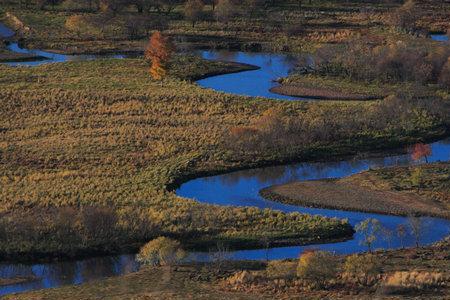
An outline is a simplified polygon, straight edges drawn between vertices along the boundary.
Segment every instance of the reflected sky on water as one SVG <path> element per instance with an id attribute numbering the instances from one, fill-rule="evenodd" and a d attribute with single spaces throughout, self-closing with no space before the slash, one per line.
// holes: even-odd
<path id="1" fill-rule="evenodd" d="M 302 163 L 283 166 L 268 167 L 234 172 L 227 174 L 196 179 L 181 185 L 177 192 L 179 196 L 196 199 L 201 202 L 219 205 L 250 206 L 261 208 L 268 208 L 288 212 L 299 212 L 348 219 L 350 223 L 354 225 L 369 217 L 379 219 L 383 226 L 394 232 L 399 224 L 408 225 L 408 220 L 404 217 L 367 213 L 342 211 L 338 210 L 300 207 L 266 200 L 259 195 L 260 190 L 269 186 L 297 181 L 331 178 L 339 178 L 347 176 L 373 168 L 408 165 L 412 163 L 410 156 L 406 155 L 395 155 L 378 158 L 360 159 L 353 159 L 336 162 L 326 162 Z M 297 257 L 300 252 L 311 247 L 333 251 L 339 253 L 354 253 L 368 250 L 360 244 L 361 238 L 360 234 L 355 234 L 354 239 L 345 242 L 301 247 L 285 247 L 270 249 L 269 254 L 270 259 L 289 258 Z M 450 234 L 450 221 L 437 218 L 422 217 L 425 229 L 421 242 L 427 244 L 437 241 Z M 450 138 L 432 144 L 433 153 L 429 158 L 429 162 L 448 161 L 450 154 Z M 268 254 L 266 250 L 245 250 L 233 252 L 232 257 L 238 259 L 264 259 Z M 375 244 L 375 248 L 397 248 L 402 245 L 399 239 L 387 240 L 380 238 Z M 415 240 L 409 232 L 403 241 L 405 246 L 414 246 Z M 205 259 L 205 254 L 198 254 L 199 259 Z"/>
<path id="2" fill-rule="evenodd" d="M 205 59 L 244 63 L 260 67 L 260 69 L 229 74 L 214 76 L 197 81 L 200 86 L 232 94 L 288 100 L 299 100 L 300 98 L 281 95 L 270 92 L 271 88 L 279 85 L 275 80 L 286 76 L 296 67 L 297 58 L 291 55 L 244 52 L 218 51 L 199 51 L 198 54 Z"/>
<path id="3" fill-rule="evenodd" d="M 430 36 L 432 40 L 438 41 L 441 42 L 448 42 L 449 40 L 449 36 L 446 34 L 431 34 Z"/>
<path id="4" fill-rule="evenodd" d="M 97 257 L 81 260 L 28 265 L 26 264 L 0 264 L 0 278 L 13 278 L 17 277 L 30 278 L 30 281 L 24 283 L 2 286 L 0 286 L 0 295 L 4 295 L 23 291 L 54 287 L 71 284 L 79 284 L 109 277 L 127 274 L 137 271 L 139 267 L 134 255 L 123 255 L 119 256 L 115 256 Z"/>
<path id="5" fill-rule="evenodd" d="M 72 61 L 81 61 L 111 58 L 123 59 L 127 55 L 121 54 L 82 55 L 68 55 L 55 53 L 39 50 L 33 50 L 27 49 L 20 47 L 18 43 L 10 43 L 7 47 L 8 50 L 18 53 L 30 55 L 33 55 L 44 58 L 37 60 L 31 61 L 9 62 L 5 63 L 6 65 L 13 66 L 37 66 L 52 63 L 56 63 Z"/>

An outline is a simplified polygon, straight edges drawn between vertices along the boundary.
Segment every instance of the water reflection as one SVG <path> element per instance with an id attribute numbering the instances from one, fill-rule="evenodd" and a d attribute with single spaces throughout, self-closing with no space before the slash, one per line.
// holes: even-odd
<path id="1" fill-rule="evenodd" d="M 378 219 L 386 229 L 394 232 L 399 224 L 407 226 L 408 218 L 393 216 L 355 212 L 350 212 L 328 209 L 307 208 L 283 204 L 266 200 L 259 195 L 259 191 L 268 186 L 296 181 L 331 178 L 339 178 L 360 172 L 371 168 L 375 168 L 398 165 L 408 165 L 412 163 L 409 155 L 393 155 L 379 158 L 353 159 L 337 162 L 302 163 L 284 166 L 269 167 L 235 172 L 228 174 L 196 179 L 183 184 L 177 191 L 178 196 L 196 199 L 201 202 L 220 205 L 249 206 L 255 206 L 261 208 L 269 208 L 289 212 L 300 212 L 347 219 L 353 225 L 369 217 Z M 365 247 L 360 245 L 361 238 L 360 234 L 355 234 L 354 239 L 345 242 L 299 247 L 284 247 L 271 249 L 268 253 L 265 249 L 236 251 L 231 254 L 234 259 L 264 259 L 268 255 L 270 259 L 289 258 L 297 257 L 299 253 L 312 247 L 343 253 L 351 253 L 365 251 Z M 436 218 L 425 217 L 420 219 L 426 224 L 424 233 L 421 242 L 425 244 L 437 241 L 450 234 L 450 221 Z M 450 153 L 450 138 L 432 144 L 433 155 L 429 158 L 429 162 L 448 161 Z M 397 248 L 402 246 L 399 239 L 388 240 L 380 238 L 374 246 L 378 248 Z M 404 240 L 404 244 L 410 246 L 414 245 L 415 239 L 409 232 Z M 209 258 L 205 253 L 195 253 L 190 257 L 202 260 Z"/>
<path id="2" fill-rule="evenodd" d="M 198 54 L 205 59 L 227 61 L 243 63 L 260 67 L 260 69 L 256 70 L 242 72 L 209 77 L 196 82 L 201 86 L 228 93 L 250 96 L 290 100 L 299 99 L 299 98 L 281 95 L 270 92 L 271 88 L 278 85 L 274 80 L 286 76 L 295 68 L 297 60 L 297 56 L 289 55 L 258 53 L 237 52 L 223 51 L 199 51 Z"/>
<path id="3" fill-rule="evenodd" d="M 30 278 L 27 282 L 16 284 L 0 286 L 0 295 L 4 295 L 13 293 L 45 288 L 50 288 L 70 284 L 74 285 L 113 276 L 122 275 L 137 271 L 139 267 L 138 263 L 134 260 L 134 255 L 123 255 L 119 256 L 98 257 L 75 261 L 70 261 L 31 265 L 17 264 L 0 264 L 0 278 L 15 278 L 19 277 Z"/>
<path id="4" fill-rule="evenodd" d="M 222 205 L 251 206 L 276 209 L 287 212 L 297 211 L 341 218 L 348 218 L 352 225 L 366 218 L 371 217 L 379 219 L 385 227 L 394 230 L 400 224 L 405 224 L 407 219 L 400 217 L 322 209 L 305 208 L 268 201 L 259 196 L 259 191 L 267 186 L 301 180 L 344 177 L 371 168 L 396 165 L 405 165 L 411 163 L 408 156 L 399 155 L 375 159 L 356 159 L 339 162 L 305 163 L 241 171 L 223 175 L 196 179 L 183 184 L 177 191 L 178 195 L 199 200 L 206 203 Z M 31 265 L 15 264 L 0 264 L 0 278 L 28 277 L 34 279 L 23 283 L 0 286 L 0 295 L 37 289 L 55 287 L 68 284 L 78 284 L 108 277 L 135 272 L 139 267 L 132 254 L 120 256 L 100 257 L 74 261 Z M 271 93 L 269 89 L 277 84 L 273 80 L 287 75 L 295 67 L 297 58 L 292 56 L 257 53 L 249 53 L 222 51 L 201 51 L 200 55 L 205 58 L 246 63 L 259 66 L 260 70 L 211 77 L 197 82 L 201 85 L 221 91 L 250 96 L 257 96 L 281 99 L 297 99 L 290 97 Z M 297 257 L 300 252 L 310 248 L 318 248 L 343 253 L 351 253 L 367 250 L 359 244 L 361 237 L 357 233 L 354 239 L 345 242 L 319 245 L 236 251 L 232 252 L 230 257 L 234 259 L 277 259 Z M 78 60 L 91 60 L 101 57 L 124 58 L 121 54 L 107 56 L 85 55 L 65 55 L 36 50 L 29 50 L 22 48 L 16 43 L 11 43 L 7 49 L 20 53 L 41 56 L 46 60 L 38 61 L 7 63 L 13 66 L 34 66 L 48 63 Z M 429 243 L 439 240 L 450 233 L 449 221 L 433 218 L 422 218 L 428 225 L 428 230 L 421 243 Z M 448 160 L 450 151 L 450 139 L 433 144 L 433 154 L 429 161 Z M 394 240 L 391 245 L 380 239 L 375 244 L 375 248 L 400 247 L 400 242 Z M 209 253 L 192 253 L 189 259 L 209 260 Z M 0 35 L 6 36 L 12 33 L 0 23 Z M 412 245 L 414 239 L 408 234 L 405 244 Z"/>
<path id="5" fill-rule="evenodd" d="M 304 163 L 240 171 L 222 175 L 196 179 L 183 184 L 177 191 L 178 195 L 185 197 L 194 198 L 202 202 L 221 205 L 252 206 L 275 209 L 287 212 L 300 212 L 340 218 L 347 218 L 353 225 L 368 217 L 376 218 L 389 230 L 394 231 L 399 224 L 407 224 L 407 219 L 403 217 L 325 209 L 306 208 L 269 201 L 264 199 L 259 196 L 260 189 L 272 185 L 301 180 L 344 177 L 371 168 L 396 165 L 406 165 L 411 163 L 408 155 L 393 155 L 379 158 L 353 159 L 337 162 Z M 34 279 L 23 283 L 0 286 L 0 295 L 71 284 L 79 284 L 108 277 L 126 274 L 137 271 L 139 267 L 132 254 L 123 256 L 98 257 L 83 260 L 30 265 L 16 264 L 0 264 L 0 278 L 28 277 Z M 282 247 L 264 249 L 233 251 L 227 256 L 231 259 L 250 259 L 254 260 L 294 258 L 306 249 L 321 249 L 343 254 L 366 251 L 365 247 L 359 244 L 362 237 L 356 233 L 353 239 L 343 242 L 317 245 Z M 427 244 L 437 241 L 450 234 L 450 221 L 426 217 L 421 219 L 427 225 L 420 243 Z M 449 159 L 450 147 L 450 138 L 442 141 L 432 144 L 433 155 L 428 160 L 433 161 L 445 161 Z M 399 239 L 393 239 L 391 242 L 381 238 L 374 243 L 375 248 L 397 248 L 403 245 Z M 189 260 L 202 261 L 207 261 L 211 259 L 210 253 L 204 252 L 190 253 Z M 404 245 L 414 245 L 414 238 L 408 233 L 404 240 Z"/>

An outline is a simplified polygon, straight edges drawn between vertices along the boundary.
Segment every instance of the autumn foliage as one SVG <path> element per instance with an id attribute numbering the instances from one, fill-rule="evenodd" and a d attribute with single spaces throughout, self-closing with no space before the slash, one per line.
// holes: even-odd
<path id="1" fill-rule="evenodd" d="M 172 44 L 169 39 L 165 37 L 158 30 L 152 34 L 145 52 L 145 58 L 151 61 L 150 74 L 154 80 L 160 80 L 166 75 L 167 69 L 166 71 L 167 64 L 171 57 L 173 50 Z"/>
<path id="2" fill-rule="evenodd" d="M 424 158 L 427 163 L 428 161 L 428 156 L 431 155 L 432 151 L 430 146 L 426 144 L 420 143 L 418 143 L 414 145 L 411 152 L 411 158 L 414 160 L 420 160 Z"/>

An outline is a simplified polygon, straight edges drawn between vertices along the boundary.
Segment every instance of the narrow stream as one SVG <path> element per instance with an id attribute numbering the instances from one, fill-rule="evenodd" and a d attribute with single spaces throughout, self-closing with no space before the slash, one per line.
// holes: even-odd
<path id="1" fill-rule="evenodd" d="M 16 53 L 33 55 L 39 58 L 36 60 L 23 61 L 9 62 L 3 63 L 10 66 L 37 66 L 52 63 L 58 63 L 72 61 L 83 61 L 90 60 L 111 58 L 122 59 L 128 56 L 124 54 L 112 54 L 90 55 L 70 55 L 54 53 L 40 50 L 31 50 L 20 47 L 18 43 L 10 43 L 6 48 L 11 51 Z"/>
<path id="2" fill-rule="evenodd" d="M 441 33 L 443 34 L 430 34 L 431 39 L 435 41 L 442 42 L 448 42 L 449 40 L 449 35 L 445 34 Z"/>
<path id="3" fill-rule="evenodd" d="M 270 90 L 271 88 L 279 85 L 275 80 L 288 76 L 291 71 L 295 68 L 297 60 L 295 56 L 280 54 L 241 52 L 221 51 L 199 51 L 200 56 L 205 59 L 243 63 L 257 66 L 261 69 L 223 75 L 213 76 L 197 81 L 200 86 L 231 94 L 287 100 L 308 100 L 305 98 L 301 98 L 272 93 Z"/>
<path id="4" fill-rule="evenodd" d="M 372 168 L 399 165 L 408 165 L 412 163 L 408 155 L 395 155 L 381 158 L 357 159 L 335 162 L 305 163 L 255 169 L 196 179 L 182 184 L 176 192 L 180 197 L 192 198 L 205 203 L 220 205 L 251 206 L 275 209 L 287 212 L 300 212 L 347 219 L 353 225 L 368 217 L 380 219 L 383 226 L 393 231 L 400 224 L 407 224 L 407 218 L 402 217 L 324 209 L 307 208 L 268 201 L 259 196 L 260 189 L 273 185 L 303 180 L 343 177 Z M 132 255 L 122 255 L 118 256 L 94 257 L 88 259 L 40 264 L 0 264 L 0 278 L 26 277 L 34 279 L 23 283 L 0 286 L 0 295 L 71 284 L 79 284 L 108 277 L 126 274 L 138 270 L 139 266 Z M 221 91 L 244 95 L 286 99 L 293 98 L 270 93 L 269 89 L 274 85 L 273 79 L 287 75 L 293 65 L 293 58 L 288 56 L 258 53 L 226 52 L 203 51 L 199 54 L 206 59 L 217 59 L 242 62 L 259 66 L 260 70 L 215 76 L 199 81 L 198 84 Z M 318 248 L 341 253 L 352 253 L 366 251 L 359 243 L 362 237 L 356 233 L 354 239 L 343 242 L 326 244 L 251 250 L 232 251 L 227 255 L 231 259 L 249 259 L 253 260 L 270 259 L 295 258 L 305 249 Z M 18 44 L 11 43 L 8 48 L 12 51 L 45 57 L 45 60 L 11 63 L 7 63 L 12 66 L 33 66 L 47 63 L 62 62 L 73 60 L 88 60 L 106 57 L 91 55 L 75 56 L 56 54 L 38 50 L 28 50 L 20 48 Z M 427 244 L 440 240 L 450 234 L 450 221 L 437 218 L 424 217 L 425 230 L 421 242 Z M 448 161 L 450 153 L 450 138 L 432 144 L 433 155 L 429 158 L 429 162 Z M 388 240 L 380 237 L 374 247 L 384 249 L 400 247 L 400 241 L 395 238 Z M 189 259 L 197 261 L 207 261 L 210 253 L 190 253 Z M 414 241 L 409 233 L 405 238 L 404 245 L 412 245 Z M 6 34 L 8 29 L 0 23 L 0 35 Z M 120 54 L 109 57 L 124 58 Z"/>

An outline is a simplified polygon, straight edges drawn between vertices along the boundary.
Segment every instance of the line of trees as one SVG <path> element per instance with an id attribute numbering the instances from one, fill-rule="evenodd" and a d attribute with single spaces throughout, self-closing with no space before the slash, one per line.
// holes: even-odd
<path id="1" fill-rule="evenodd" d="M 157 12 L 163 14 L 168 14 L 172 12 L 179 6 L 184 6 L 184 14 L 189 19 L 193 18 L 197 20 L 207 17 L 203 11 L 203 6 L 209 6 L 214 13 L 215 19 L 223 18 L 229 15 L 234 15 L 238 12 L 243 9 L 251 11 L 255 9 L 261 9 L 265 10 L 276 5 L 290 4 L 302 7 L 305 1 L 301 0 L 246 0 L 242 1 L 238 0 L 21 0 L 19 4 L 24 7 L 28 7 L 36 6 L 42 10 L 51 8 L 53 9 L 58 5 L 65 3 L 71 3 L 90 11 L 100 11 L 104 12 L 109 11 L 116 13 L 129 9 L 133 9 L 139 13 Z M 311 4 L 311 0 L 308 0 L 309 4 Z"/>

